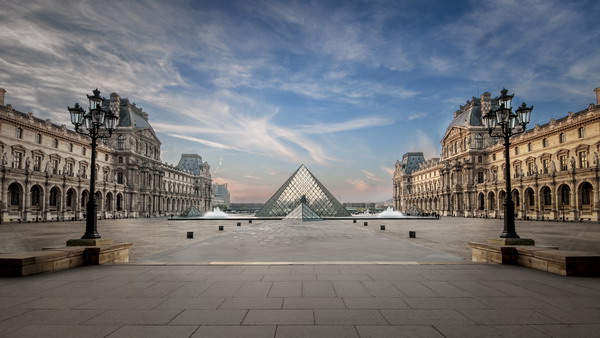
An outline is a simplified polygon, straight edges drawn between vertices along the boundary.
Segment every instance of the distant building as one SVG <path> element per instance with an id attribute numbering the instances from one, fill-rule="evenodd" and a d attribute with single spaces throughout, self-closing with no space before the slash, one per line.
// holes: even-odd
<path id="1" fill-rule="evenodd" d="M 23 113 L 4 103 L 5 90 L 0 87 L 0 173 L 2 181 L 0 196 L 0 217 L 2 221 L 60 220 L 85 218 L 86 206 L 89 196 L 90 154 L 90 139 L 71 130 L 65 125 L 57 125 L 48 120 L 41 119 L 30 113 Z M 97 148 L 97 166 L 96 199 L 98 203 L 98 216 L 102 218 L 139 217 L 159 216 L 180 212 L 193 205 L 202 210 L 210 210 L 212 199 L 212 180 L 207 162 L 202 163 L 199 155 L 184 155 L 182 159 L 194 158 L 196 168 L 180 168 L 162 163 L 160 157 L 160 142 L 148 120 L 148 114 L 127 99 L 113 93 L 105 103 L 118 105 L 120 109 L 117 128 L 110 139 L 100 143 Z"/>
<path id="2" fill-rule="evenodd" d="M 213 204 L 214 206 L 221 205 L 225 205 L 228 209 L 230 206 L 230 193 L 228 190 L 228 185 L 227 183 L 223 184 L 219 184 L 215 183 L 213 185 Z"/>
<path id="3" fill-rule="evenodd" d="M 551 119 L 547 124 L 535 126 L 524 133 L 511 138 L 510 156 L 512 191 L 516 214 L 519 218 L 542 219 L 589 220 L 600 221 L 600 164 L 598 159 L 600 150 L 600 88 L 595 88 L 596 103 L 576 113 L 571 112 L 559 119 Z M 482 115 L 487 113 L 496 102 L 487 91 L 479 98 L 474 97 L 457 111 L 442 140 L 442 157 L 426 160 L 421 153 L 406 153 L 401 161 L 397 161 L 393 175 L 394 207 L 401 211 L 435 212 L 445 215 L 472 217 L 503 217 L 503 204 L 505 196 L 504 157 L 504 146 L 496 139 L 490 137 L 482 121 Z"/>

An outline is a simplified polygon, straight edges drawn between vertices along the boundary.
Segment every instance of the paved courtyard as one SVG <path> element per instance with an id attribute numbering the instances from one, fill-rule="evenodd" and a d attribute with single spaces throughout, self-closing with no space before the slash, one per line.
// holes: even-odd
<path id="1" fill-rule="evenodd" d="M 502 228 L 502 220 L 443 218 L 439 220 L 418 221 L 412 220 L 370 221 L 368 226 L 350 221 L 300 222 L 243 222 L 238 228 L 235 220 L 203 221 L 168 221 L 164 219 L 106 220 L 98 222 L 102 237 L 135 242 L 130 264 L 83 267 L 61 272 L 18 278 L 0 278 L 0 336 L 5 337 L 493 337 L 595 337 L 600 327 L 600 278 L 564 277 L 521 267 L 470 263 L 466 242 L 498 236 Z M 82 236 L 83 222 L 0 224 L 0 252 L 32 249 L 63 244 L 66 239 Z M 532 237 L 540 244 L 558 246 L 565 249 L 600 252 L 600 225 L 590 223 L 517 222 L 517 230 L 522 237 Z M 417 239 L 408 239 L 408 230 L 417 231 Z M 195 239 L 186 239 L 186 231 L 194 231 Z M 225 232 L 218 231 L 218 225 L 225 225 Z M 385 232 L 378 229 L 382 223 L 386 225 Z"/>

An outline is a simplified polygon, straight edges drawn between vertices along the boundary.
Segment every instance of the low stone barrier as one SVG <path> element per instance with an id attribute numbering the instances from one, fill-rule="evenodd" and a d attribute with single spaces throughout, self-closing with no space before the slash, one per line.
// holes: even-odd
<path id="1" fill-rule="evenodd" d="M 470 242 L 468 243 L 472 250 L 472 261 L 477 262 L 491 262 L 501 264 L 519 265 L 566 276 L 600 276 L 600 255 L 586 252 L 559 250 L 555 247 L 526 246 L 512 245 L 502 245 L 486 243 Z"/>
<path id="2" fill-rule="evenodd" d="M 50 272 L 59 271 L 85 265 L 96 265 L 110 263 L 129 262 L 129 249 L 134 244 L 130 243 L 120 243 L 100 246 L 85 246 L 73 247 L 75 246 L 48 248 L 40 251 L 10 253 L 0 254 L 0 276 L 4 277 L 19 276 L 24 276 L 46 272 Z"/>

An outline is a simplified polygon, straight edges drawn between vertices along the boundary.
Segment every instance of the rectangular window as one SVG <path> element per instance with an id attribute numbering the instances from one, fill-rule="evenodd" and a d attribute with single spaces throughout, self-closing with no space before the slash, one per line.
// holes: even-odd
<path id="1" fill-rule="evenodd" d="M 532 144 L 530 143 L 528 143 L 528 151 L 532 151 Z"/>
<path id="2" fill-rule="evenodd" d="M 84 155 L 85 157 L 86 153 L 86 149 L 87 150 L 84 146 L 82 149 L 82 155 Z"/>
<path id="3" fill-rule="evenodd" d="M 56 175 L 57 173 L 58 175 L 59 165 L 59 160 L 57 159 L 53 159 L 51 163 L 52 163 L 52 173 Z"/>
<path id="4" fill-rule="evenodd" d="M 41 144 L 42 142 L 42 137 L 40 133 L 36 133 L 35 141 L 37 144 Z"/>
<path id="5" fill-rule="evenodd" d="M 33 165 L 33 170 L 39 172 L 41 169 L 41 164 L 42 160 L 41 156 L 34 156 Z"/>
<path id="6" fill-rule="evenodd" d="M 484 172 L 481 171 L 477 173 L 477 183 L 484 183 Z"/>
<path id="7" fill-rule="evenodd" d="M 53 144 L 54 148 L 58 148 L 59 144 L 59 140 L 58 139 L 54 139 Z"/>
<path id="8" fill-rule="evenodd" d="M 514 149 L 515 155 L 518 155 L 519 153 L 519 149 L 517 145 Z"/>
<path id="9" fill-rule="evenodd" d="M 561 133 L 559 136 L 559 143 L 565 143 L 566 141 L 566 135 L 565 133 Z"/>
<path id="10" fill-rule="evenodd" d="M 14 156 L 13 160 L 12 167 L 17 169 L 21 169 L 22 159 L 23 157 L 23 153 L 19 152 L 14 152 Z"/>
<path id="11" fill-rule="evenodd" d="M 534 164 L 533 162 L 529 162 L 528 164 L 527 162 L 528 170 L 528 174 L 530 175 L 534 174 Z"/>
<path id="12" fill-rule="evenodd" d="M 588 166 L 587 156 L 587 152 L 585 151 L 581 151 L 578 153 L 579 163 L 579 168 L 587 168 Z"/>
<path id="13" fill-rule="evenodd" d="M 65 168 L 66 172 L 65 174 L 70 175 L 68 176 L 72 175 L 73 169 L 73 164 L 71 163 L 67 163 Z"/>
<path id="14" fill-rule="evenodd" d="M 549 159 L 542 159 L 542 163 L 543 173 L 546 174 L 549 172 Z"/>
<path id="15" fill-rule="evenodd" d="M 568 170 L 567 160 L 567 156 L 566 155 L 562 155 L 559 157 L 560 163 L 560 170 L 563 171 Z"/>
<path id="16" fill-rule="evenodd" d="M 542 144 L 544 148 L 548 147 L 548 140 L 549 139 L 545 138 L 542 140 Z"/>

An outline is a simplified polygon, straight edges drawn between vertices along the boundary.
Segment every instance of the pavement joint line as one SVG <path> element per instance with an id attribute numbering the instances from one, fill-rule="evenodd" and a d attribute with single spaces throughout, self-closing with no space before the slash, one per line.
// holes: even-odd
<path id="1" fill-rule="evenodd" d="M 154 262 L 133 262 L 114 264 L 115 265 L 140 266 L 211 266 L 234 265 L 244 266 L 263 265 L 497 265 L 495 264 L 477 262 L 425 262 L 403 261 L 309 261 L 287 262 L 241 262 L 233 261 L 231 262 L 194 262 L 176 263 Z"/>

